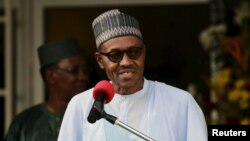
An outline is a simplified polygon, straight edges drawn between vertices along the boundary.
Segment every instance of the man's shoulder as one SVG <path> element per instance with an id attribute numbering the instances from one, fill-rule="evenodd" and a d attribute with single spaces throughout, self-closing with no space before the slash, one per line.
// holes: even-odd
<path id="1" fill-rule="evenodd" d="M 23 111 L 18 114 L 17 116 L 23 116 L 31 114 L 36 114 L 38 112 L 42 112 L 42 107 L 43 109 L 44 104 L 37 104 L 39 105 L 35 105 L 23 110 Z"/>
<path id="2" fill-rule="evenodd" d="M 185 94 L 189 94 L 187 91 L 175 86 L 171 85 L 168 84 L 164 82 L 156 81 L 149 80 L 149 82 L 150 82 L 155 85 L 156 90 L 157 89 L 161 89 L 166 91 L 164 92 L 172 92 Z"/>
<path id="3" fill-rule="evenodd" d="M 84 98 L 84 99 L 88 97 L 92 97 L 93 89 L 94 88 L 89 88 L 91 89 L 88 89 L 74 96 L 74 99 Z"/>
<path id="4" fill-rule="evenodd" d="M 176 100 L 187 101 L 187 98 L 188 100 L 190 96 L 193 96 L 190 93 L 185 90 L 182 89 L 172 85 L 166 84 L 165 82 L 155 81 L 150 80 L 151 85 L 154 85 L 155 96 L 160 98 L 163 99 Z"/>
<path id="5" fill-rule="evenodd" d="M 13 127 L 15 124 L 16 126 L 21 125 L 23 124 L 32 122 L 33 120 L 38 118 L 39 116 L 40 118 L 43 112 L 42 109 L 44 105 L 45 104 L 37 104 L 39 105 L 35 105 L 24 110 L 16 115 L 15 116 L 12 122 Z"/>
<path id="6" fill-rule="evenodd" d="M 34 116 L 39 116 L 39 113 L 42 113 L 42 109 L 44 105 L 45 104 L 37 104 L 39 105 L 35 105 L 24 110 L 15 116 L 15 119 L 26 119 L 26 120 Z"/>
<path id="7" fill-rule="evenodd" d="M 84 91 L 76 95 L 70 100 L 70 104 L 74 104 L 72 103 L 76 104 L 78 103 L 85 104 L 86 104 L 90 102 L 93 96 L 93 88 L 91 88 L 89 89 Z"/>

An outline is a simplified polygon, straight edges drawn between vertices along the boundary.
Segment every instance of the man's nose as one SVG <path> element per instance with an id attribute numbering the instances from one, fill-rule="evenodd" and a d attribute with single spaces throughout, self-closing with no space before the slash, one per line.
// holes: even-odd
<path id="1" fill-rule="evenodd" d="M 126 65 L 124 66 L 132 64 L 132 58 L 131 60 L 125 52 L 124 54 L 121 61 L 120 60 L 120 65 Z"/>

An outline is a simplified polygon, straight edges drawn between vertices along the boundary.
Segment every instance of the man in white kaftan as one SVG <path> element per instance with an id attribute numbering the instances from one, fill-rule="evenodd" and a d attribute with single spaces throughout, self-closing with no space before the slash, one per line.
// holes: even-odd
<path id="1" fill-rule="evenodd" d="M 104 105 L 105 112 L 116 117 L 122 122 L 132 127 L 140 132 L 157 141 L 207 141 L 207 129 L 204 116 L 200 108 L 192 96 L 185 91 L 163 83 L 146 79 L 143 75 L 144 71 L 144 65 L 146 53 L 146 47 L 143 41 L 138 22 L 135 18 L 131 16 L 114 9 L 103 13 L 94 20 L 92 25 L 96 39 L 97 51 L 95 55 L 97 62 L 101 69 L 104 69 L 108 78 L 114 87 L 115 93 L 114 97 L 110 103 Z M 73 98 L 68 105 L 60 130 L 58 141 L 142 141 L 141 138 L 124 129 L 119 126 L 114 125 L 102 118 L 94 123 L 88 123 L 87 118 L 94 102 L 92 94 L 93 88 L 81 93 Z"/>

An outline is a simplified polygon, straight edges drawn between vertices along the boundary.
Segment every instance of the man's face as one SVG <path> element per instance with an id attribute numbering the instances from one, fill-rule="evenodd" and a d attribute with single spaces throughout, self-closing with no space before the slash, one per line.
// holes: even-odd
<path id="1" fill-rule="evenodd" d="M 101 68 L 105 70 L 108 77 L 114 84 L 117 93 L 124 94 L 128 94 L 133 93 L 141 89 L 143 85 L 143 74 L 144 70 L 145 52 L 145 48 L 143 43 L 142 40 L 134 36 L 123 36 L 115 38 L 114 38 L 107 41 L 103 43 L 100 47 L 100 52 L 96 52 L 96 58 L 98 63 Z"/>
<path id="2" fill-rule="evenodd" d="M 86 62 L 82 57 L 78 56 L 72 56 L 74 57 L 70 57 L 60 60 L 57 64 L 53 69 L 53 73 L 52 77 L 55 85 L 51 86 L 55 88 L 53 89 L 62 96 L 65 100 L 69 100 L 75 95 L 85 90 L 86 86 L 89 81 L 89 68 Z"/>

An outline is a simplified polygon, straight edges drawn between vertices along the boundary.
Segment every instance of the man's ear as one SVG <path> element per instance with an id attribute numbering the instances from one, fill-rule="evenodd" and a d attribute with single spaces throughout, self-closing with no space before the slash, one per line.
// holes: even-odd
<path id="1" fill-rule="evenodd" d="M 104 69 L 103 60 L 101 56 L 97 51 L 95 54 L 95 57 L 98 64 L 101 69 Z"/>

